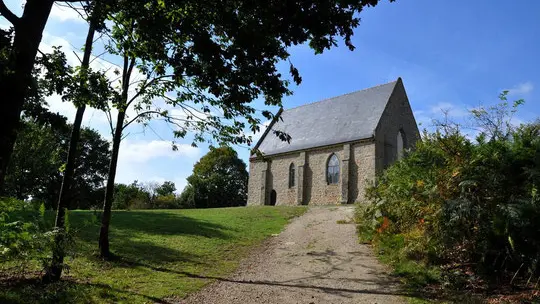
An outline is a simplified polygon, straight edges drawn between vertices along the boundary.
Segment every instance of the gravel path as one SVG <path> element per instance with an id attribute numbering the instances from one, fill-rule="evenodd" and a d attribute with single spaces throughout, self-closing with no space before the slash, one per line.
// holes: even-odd
<path id="1" fill-rule="evenodd" d="M 305 303 L 310 304 L 334 303 L 338 304 L 359 303 L 404 303 L 394 281 L 390 280 L 384 267 L 377 262 L 369 247 L 359 244 L 355 232 L 355 225 L 350 223 L 354 213 L 354 206 L 341 206 L 339 207 L 312 207 L 302 216 L 293 220 L 282 233 L 274 237 L 245 261 L 234 275 L 227 279 L 220 280 L 197 293 L 181 301 L 181 303 L 230 304 L 266 303 L 287 304 Z M 345 224 L 337 224 L 338 221 L 350 222 Z"/>

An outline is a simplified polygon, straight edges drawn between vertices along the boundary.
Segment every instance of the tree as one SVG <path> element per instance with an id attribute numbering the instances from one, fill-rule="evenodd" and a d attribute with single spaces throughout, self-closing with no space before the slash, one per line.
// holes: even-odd
<path id="1" fill-rule="evenodd" d="M 173 195 L 176 190 L 176 188 L 174 182 L 170 181 L 165 181 L 163 184 L 156 189 L 156 194 L 160 196 L 164 196 Z"/>
<path id="2" fill-rule="evenodd" d="M 32 73 L 35 59 L 42 36 L 43 31 L 54 2 L 50 0 L 28 0 L 25 5 L 23 15 L 19 17 L 9 10 L 3 1 L 0 1 L 0 14 L 12 24 L 15 33 L 13 39 L 1 46 L 3 55 L 2 62 L 0 66 L 0 90 L 4 95 L 2 99 L 0 116 L 0 192 L 3 191 L 5 174 L 17 135 L 21 113 L 28 89 L 32 81 Z"/>
<path id="3" fill-rule="evenodd" d="M 49 126 L 41 126 L 35 123 L 23 121 L 15 146 L 10 165 L 7 172 L 5 183 L 5 194 L 9 196 L 13 196 L 21 200 L 38 197 L 42 199 L 44 193 L 48 192 L 50 183 L 58 178 L 61 162 L 59 152 L 59 146 L 55 134 Z M 45 203 L 47 207 L 51 207 L 51 201 Z"/>
<path id="4" fill-rule="evenodd" d="M 188 185 L 182 194 L 182 204 L 199 208 L 242 206 L 246 204 L 247 198 L 247 191 L 248 173 L 246 170 L 246 165 L 238 156 L 235 150 L 230 147 L 223 147 L 215 148 L 211 147 L 209 152 L 204 156 L 195 164 L 192 175 L 187 178 Z"/>
<path id="5" fill-rule="evenodd" d="M 18 17 L 6 6 L 5 2 L 0 0 L 0 13 L 12 26 L 13 35 L 8 41 L 4 41 L 1 47 L 2 59 L 0 65 L 0 91 L 5 93 L 1 106 L 0 121 L 0 192 L 3 189 L 5 174 L 13 149 L 16 140 L 21 114 L 33 80 L 32 74 L 44 28 L 49 17 L 53 4 L 58 3 L 85 2 L 85 8 L 90 12 L 93 8 L 93 1 L 53 0 L 29 0 L 25 2 L 22 16 Z"/>
<path id="6" fill-rule="evenodd" d="M 184 189 L 181 194 L 179 198 L 179 206 L 182 208 L 195 208 L 195 191 L 193 187 L 194 186 L 192 186 L 188 184 Z"/>
<path id="7" fill-rule="evenodd" d="M 107 5 L 107 0 L 87 2 L 86 12 L 89 26 L 84 48 L 83 58 L 79 69 L 75 69 L 75 73 L 70 73 L 71 69 L 68 66 L 66 74 L 66 82 L 56 87 L 57 93 L 64 92 L 63 98 L 73 102 L 77 109 L 70 138 L 64 174 L 60 190 L 57 207 L 57 213 L 55 221 L 55 227 L 56 231 L 52 262 L 43 279 L 48 282 L 54 282 L 59 280 L 63 269 L 64 251 L 63 246 L 65 235 L 65 209 L 69 204 L 68 199 L 68 195 L 72 190 L 73 179 L 76 163 L 77 149 L 77 145 L 80 139 L 80 133 L 83 116 L 87 105 L 93 105 L 100 109 L 103 105 L 103 101 L 107 100 L 111 91 L 104 73 L 94 72 L 89 68 L 90 63 L 90 59 L 96 31 L 104 29 L 104 19 L 111 7 Z"/>
<path id="8" fill-rule="evenodd" d="M 136 181 L 132 182 L 134 183 L 128 185 L 122 184 L 115 184 L 114 198 L 113 205 L 114 209 L 122 209 L 143 208 L 147 208 L 149 205 L 151 195 Z"/>
<path id="9" fill-rule="evenodd" d="M 63 125 L 40 124 L 29 118 L 24 118 L 15 146 L 14 151 L 6 177 L 6 194 L 22 200 L 31 198 L 45 203 L 46 208 L 55 208 L 62 179 L 63 168 L 69 142 L 71 126 L 65 122 L 65 116 Z M 86 209 L 97 204 L 95 196 L 99 193 L 106 175 L 109 156 L 109 143 L 94 130 L 84 127 L 81 131 L 81 139 L 78 144 L 77 166 L 75 170 L 76 177 L 71 191 L 68 209 Z"/>
<path id="10" fill-rule="evenodd" d="M 160 185 L 154 182 L 140 183 L 136 181 L 128 185 L 124 184 L 115 184 L 113 204 L 113 209 L 173 209 L 180 208 L 179 200 L 174 193 L 176 189 L 173 182 L 167 181 Z"/>

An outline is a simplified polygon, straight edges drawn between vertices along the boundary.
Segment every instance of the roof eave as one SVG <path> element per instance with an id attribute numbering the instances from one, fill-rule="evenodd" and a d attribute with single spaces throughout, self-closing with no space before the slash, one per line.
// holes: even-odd
<path id="1" fill-rule="evenodd" d="M 250 152 L 250 158 L 253 157 L 254 153 L 253 151 L 257 150 L 260 145 L 262 142 L 266 137 L 269 132 L 270 131 L 277 120 L 282 113 L 283 112 L 283 108 L 281 107 L 276 114 L 272 120 L 269 125 L 264 132 L 261 137 L 257 142 L 253 149 Z"/>
<path id="2" fill-rule="evenodd" d="M 311 151 L 331 147 L 354 143 L 365 142 L 373 141 L 375 139 L 374 135 L 366 137 L 362 137 L 357 139 L 330 144 L 317 146 L 309 147 L 287 151 L 271 152 L 272 153 L 263 154 L 263 157 L 274 157 L 293 153 L 297 153 L 303 151 Z M 257 155 L 256 155 L 251 154 L 250 160 L 258 159 Z"/>

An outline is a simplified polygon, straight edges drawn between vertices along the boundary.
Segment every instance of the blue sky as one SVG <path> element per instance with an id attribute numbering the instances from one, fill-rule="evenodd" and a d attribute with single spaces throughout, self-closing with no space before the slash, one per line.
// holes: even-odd
<path id="1" fill-rule="evenodd" d="M 525 99 L 526 103 L 517 114 L 516 121 L 531 121 L 539 116 L 540 55 L 540 2 L 533 0 L 512 1 L 490 0 L 463 1 L 399 0 L 391 4 L 386 1 L 361 13 L 362 22 L 355 32 L 353 43 L 358 48 L 353 52 L 342 46 L 317 56 L 306 46 L 291 48 L 291 60 L 299 69 L 304 83 L 294 88 L 294 95 L 284 99 L 284 107 L 289 108 L 395 80 L 402 76 L 416 119 L 425 127 L 429 127 L 431 119 L 440 117 L 443 109 L 459 120 L 467 114 L 467 109 L 496 102 L 498 94 L 505 89 L 510 90 L 510 99 Z M 129 136 L 122 142 L 117 182 L 173 180 L 180 190 L 186 185 L 185 179 L 191 172 L 194 163 L 207 151 L 207 147 L 191 148 L 188 141 L 180 141 L 179 151 L 171 151 L 171 130 L 162 124 L 152 124 L 151 129 L 134 126 L 129 129 Z M 76 58 L 70 50 L 80 50 L 86 34 L 86 25 L 71 11 L 56 6 L 46 27 L 42 45 L 45 50 L 53 45 L 62 45 L 74 63 Z M 101 113 L 92 109 L 86 112 L 84 124 L 93 127 L 109 138 L 108 124 Z M 52 109 L 73 118 L 74 108 L 53 96 L 49 100 Z M 7 0 L 8 7 L 20 14 L 21 0 Z M 247 162 L 249 153 L 247 148 L 237 147 L 240 156 Z M 95 64 L 107 68 L 108 62 L 96 60 Z M 0 16 L 0 27 L 8 23 Z M 117 62 L 114 58 L 105 57 L 108 61 Z M 287 66 L 283 65 L 283 73 L 287 72 Z M 99 46 L 94 53 L 100 54 Z"/>

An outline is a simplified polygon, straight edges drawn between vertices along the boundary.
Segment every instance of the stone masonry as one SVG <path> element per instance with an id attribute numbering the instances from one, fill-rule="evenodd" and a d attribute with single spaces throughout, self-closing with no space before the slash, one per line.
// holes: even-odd
<path id="1" fill-rule="evenodd" d="M 357 201 L 361 201 L 364 195 L 366 186 L 375 179 L 375 144 L 372 140 L 308 151 L 297 152 L 275 157 L 265 161 L 261 160 L 250 161 L 250 175 L 248 187 L 248 205 L 268 205 L 270 196 L 266 191 L 276 190 L 277 195 L 277 205 L 299 205 L 303 204 L 320 205 L 347 203 L 353 203 Z M 334 152 L 341 162 L 340 171 L 340 179 L 338 184 L 327 184 L 326 177 L 326 168 L 327 160 Z M 291 162 L 295 164 L 296 182 L 294 187 L 289 188 L 288 173 Z M 260 174 L 251 174 L 251 172 L 260 172 Z"/>

